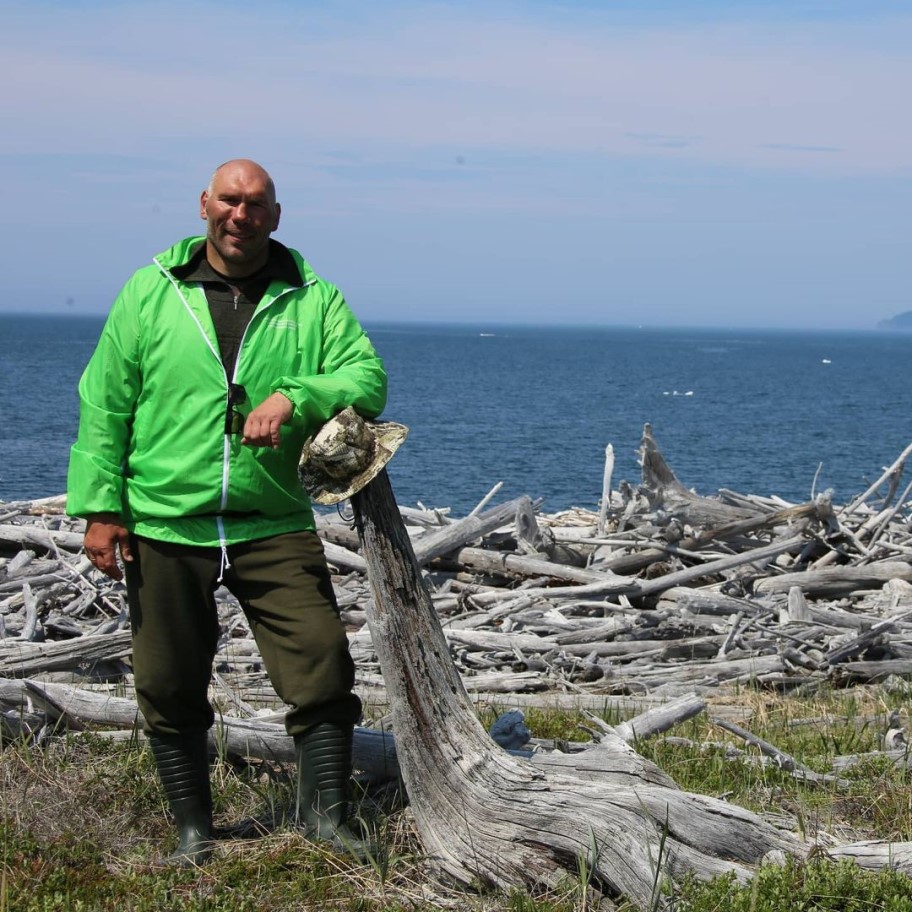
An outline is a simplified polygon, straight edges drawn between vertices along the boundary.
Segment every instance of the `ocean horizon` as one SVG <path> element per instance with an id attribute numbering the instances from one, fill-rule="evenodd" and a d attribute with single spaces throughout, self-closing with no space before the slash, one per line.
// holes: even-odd
<path id="1" fill-rule="evenodd" d="M 524 493 L 541 500 L 547 513 L 575 506 L 596 510 L 601 496 L 605 446 L 611 443 L 616 460 L 612 486 L 641 479 L 635 455 L 646 422 L 681 483 L 707 496 L 723 488 L 798 502 L 829 488 L 840 503 L 863 491 L 912 442 L 912 335 L 896 331 L 551 325 L 490 323 L 365 321 L 365 326 L 390 374 L 390 399 L 383 417 L 409 425 L 409 437 L 388 468 L 399 504 L 449 508 L 458 516 L 472 509 L 496 483 L 503 482 L 495 503 Z M 0 374 L 0 418 L 8 432 L 0 438 L 0 501 L 28 499 L 64 493 L 67 460 L 77 421 L 76 384 L 98 338 L 105 315 L 67 314 L 39 315 L 0 313 L 4 352 Z"/>
<path id="2" fill-rule="evenodd" d="M 773 334 L 869 334 L 891 336 L 912 335 L 912 324 L 907 328 L 900 323 L 892 327 L 881 325 L 906 315 L 903 313 L 867 326 L 836 326 L 822 327 L 816 323 L 803 326 L 790 325 L 701 323 L 644 323 L 632 320 L 628 322 L 570 322 L 558 320 L 490 320 L 446 318 L 406 318 L 360 319 L 366 329 L 373 327 L 423 327 L 459 329 L 474 328 L 481 330 L 492 328 L 505 330 L 516 328 L 521 329 L 596 330 L 600 331 L 621 330 L 656 331 L 739 332 Z M 7 309 L 0 305 L 0 318 L 23 318 L 35 321 L 65 319 L 99 321 L 103 323 L 107 316 L 107 311 L 86 312 L 73 307 L 60 307 L 34 312 L 26 310 Z M 912 321 L 912 310 L 909 314 Z"/>

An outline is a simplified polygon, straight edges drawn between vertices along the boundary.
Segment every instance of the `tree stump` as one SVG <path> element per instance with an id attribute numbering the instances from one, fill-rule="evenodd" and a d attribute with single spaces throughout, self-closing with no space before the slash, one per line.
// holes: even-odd
<path id="1" fill-rule="evenodd" d="M 563 764 L 542 769 L 499 748 L 482 728 L 456 670 L 384 470 L 351 499 L 374 598 L 365 611 L 390 699 L 399 762 L 418 833 L 431 861 L 445 874 L 465 884 L 488 884 L 502 888 L 558 885 L 567 875 L 577 879 L 584 870 L 592 884 L 611 896 L 627 896 L 645 907 L 655 901 L 665 881 L 692 872 L 704 879 L 733 869 L 741 880 L 750 877 L 750 868 L 772 850 L 803 857 L 807 850 L 793 835 L 780 831 L 753 814 L 726 802 L 681 791 L 669 778 L 621 741 L 588 752 L 628 750 L 632 761 L 621 770 L 592 773 Z"/>

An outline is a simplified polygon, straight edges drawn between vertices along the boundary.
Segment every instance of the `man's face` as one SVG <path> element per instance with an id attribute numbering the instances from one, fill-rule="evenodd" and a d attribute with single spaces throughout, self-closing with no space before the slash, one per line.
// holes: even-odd
<path id="1" fill-rule="evenodd" d="M 255 272 L 265 264 L 268 258 L 268 243 L 270 235 L 278 227 L 280 212 L 268 175 L 254 163 L 241 161 L 227 164 L 216 173 L 209 188 L 202 193 L 200 203 L 200 215 L 207 223 L 207 256 L 213 268 L 226 275 L 241 277 Z"/>

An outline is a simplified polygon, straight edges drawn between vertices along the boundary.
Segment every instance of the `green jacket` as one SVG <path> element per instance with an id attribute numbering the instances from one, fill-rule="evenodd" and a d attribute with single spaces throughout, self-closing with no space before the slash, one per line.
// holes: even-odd
<path id="1" fill-rule="evenodd" d="M 79 385 L 80 411 L 78 438 L 71 450 L 66 511 L 74 517 L 109 511 L 122 515 L 125 525 L 140 536 L 199 546 L 225 545 L 315 527 L 310 502 L 296 475 L 302 442 L 335 413 L 350 405 L 367 417 L 377 417 L 386 403 L 386 377 L 382 362 L 337 288 L 317 277 L 297 251 L 292 251 L 304 283 L 298 288 L 274 279 L 252 317 L 242 342 L 233 379 L 226 376 L 203 287 L 178 281 L 169 270 L 185 262 L 204 238 L 185 238 L 132 275 L 117 298 Z M 229 381 L 243 386 L 248 396 L 238 408 L 244 415 L 277 390 L 287 396 L 294 405 L 293 418 L 282 429 L 282 445 L 276 450 L 240 445 L 240 435 L 225 434 Z"/>

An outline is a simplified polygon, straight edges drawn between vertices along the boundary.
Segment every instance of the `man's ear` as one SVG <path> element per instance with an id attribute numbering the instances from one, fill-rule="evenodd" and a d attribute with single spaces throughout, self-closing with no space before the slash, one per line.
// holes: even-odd
<path id="1" fill-rule="evenodd" d="M 203 190 L 200 197 L 200 216 L 202 220 L 207 220 L 206 206 L 208 199 L 208 190 Z"/>
<path id="2" fill-rule="evenodd" d="M 281 208 L 280 204 L 276 203 L 275 208 L 275 217 L 273 226 L 272 231 L 277 230 L 280 220 L 281 212 Z"/>

